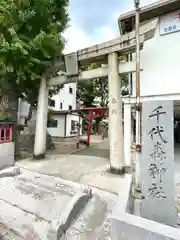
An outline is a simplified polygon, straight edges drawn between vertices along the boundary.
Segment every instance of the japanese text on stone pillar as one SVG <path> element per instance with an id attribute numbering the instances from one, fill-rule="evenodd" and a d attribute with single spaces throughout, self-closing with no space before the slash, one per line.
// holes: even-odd
<path id="1" fill-rule="evenodd" d="M 167 114 L 163 109 L 163 106 L 160 105 L 152 111 L 152 112 L 148 117 L 149 121 L 150 121 L 155 118 L 155 125 L 150 129 L 149 130 L 148 135 L 150 138 L 152 142 L 152 150 L 149 154 L 150 164 L 149 162 L 148 171 L 149 175 L 152 179 L 152 181 L 149 187 L 148 188 L 148 193 L 149 197 L 155 198 L 158 199 L 166 199 L 166 196 L 163 189 L 163 185 L 164 175 L 166 174 L 167 170 L 164 166 L 164 162 L 167 161 L 166 153 L 164 150 L 164 145 L 167 144 L 166 135 L 165 129 L 161 123 L 161 116 Z"/>

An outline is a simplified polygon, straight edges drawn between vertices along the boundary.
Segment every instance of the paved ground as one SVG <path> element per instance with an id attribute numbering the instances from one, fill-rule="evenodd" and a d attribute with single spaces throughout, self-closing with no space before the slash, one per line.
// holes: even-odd
<path id="1" fill-rule="evenodd" d="M 47 159 L 42 161 L 26 160 L 21 161 L 16 164 L 33 170 L 52 175 L 57 176 L 74 181 L 92 186 L 93 186 L 117 193 L 119 191 L 118 186 L 119 177 L 110 174 L 106 171 L 109 167 L 109 157 L 108 140 L 101 141 L 100 136 L 95 136 L 91 139 L 94 144 L 92 147 L 81 150 L 69 155 L 62 154 L 60 155 L 48 155 Z M 175 145 L 175 177 L 176 193 L 176 197 L 178 212 L 180 212 L 180 145 Z"/>
<path id="2" fill-rule="evenodd" d="M 53 140 L 54 144 L 55 144 L 55 148 L 51 149 L 50 148 L 47 152 L 47 155 L 62 154 L 68 154 L 72 152 L 77 150 L 76 139 L 77 138 L 68 138 L 64 139 L 59 139 Z M 33 156 L 33 152 L 31 153 L 29 153 L 25 151 L 21 151 L 21 157 L 17 160 L 21 160 L 27 158 L 32 158 Z M 84 144 L 80 144 L 80 149 L 84 149 L 86 146 Z M 94 138 L 92 139 L 97 141 L 98 137 L 92 137 Z M 85 138 L 85 137 L 86 136 L 82 137 Z"/>
<path id="3" fill-rule="evenodd" d="M 119 192 L 120 177 L 112 174 L 108 172 L 109 168 L 109 154 L 108 139 L 101 141 L 96 139 L 93 141 L 97 143 L 89 148 L 84 149 L 69 155 L 59 154 L 61 155 L 47 155 L 47 158 L 44 160 L 37 161 L 30 159 L 28 159 L 17 162 L 17 166 L 23 167 L 34 171 L 60 177 L 66 179 L 80 183 L 85 184 L 102 189 L 115 193 Z"/>
<path id="4" fill-rule="evenodd" d="M 55 149 L 48 150 L 47 154 L 67 154 L 77 150 L 76 139 L 77 138 L 69 138 L 65 139 L 60 139 L 52 142 L 56 143 L 55 144 Z M 79 145 L 80 149 L 86 148 L 85 147 L 85 145 L 81 144 Z"/>
<path id="5" fill-rule="evenodd" d="M 107 138 L 106 140 L 101 143 L 100 143 L 97 145 L 93 145 L 92 147 L 83 149 L 84 150 L 79 151 L 73 154 L 75 155 L 79 155 L 99 157 L 109 159 L 109 150 Z"/>
<path id="6" fill-rule="evenodd" d="M 119 193 L 120 180 L 121 180 L 120 176 L 116 176 L 108 172 L 109 166 L 109 153 L 108 140 L 101 141 L 98 137 L 94 137 L 93 140 L 94 145 L 88 148 L 69 154 L 48 154 L 45 160 L 36 161 L 31 159 L 28 159 L 17 162 L 17 166 L 35 171 L 69 180 L 83 184 L 83 186 L 87 185 L 91 186 L 94 194 L 94 196 L 77 220 L 73 223 L 62 240 L 73 240 L 80 239 L 84 240 L 97 239 L 103 240 L 110 239 L 109 233 L 110 227 L 110 220 L 109 218 L 114 205 L 116 201 L 117 193 Z"/>

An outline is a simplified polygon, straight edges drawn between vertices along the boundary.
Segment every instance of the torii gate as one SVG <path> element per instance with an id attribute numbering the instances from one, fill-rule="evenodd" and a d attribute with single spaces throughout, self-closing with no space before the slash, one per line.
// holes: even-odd
<path id="1" fill-rule="evenodd" d="M 78 112 L 82 117 L 87 119 L 88 120 L 88 124 L 87 139 L 87 146 L 91 145 L 90 144 L 90 140 L 92 124 L 92 121 L 96 119 L 101 118 L 106 116 L 107 118 L 108 114 L 108 108 L 106 107 L 93 107 L 89 108 L 81 108 L 76 110 L 72 110 L 72 112 Z"/>
<path id="2" fill-rule="evenodd" d="M 135 31 L 134 31 L 119 38 L 87 48 L 78 51 L 64 56 L 65 61 L 66 73 L 62 72 L 60 76 L 52 79 L 48 83 L 43 79 L 41 82 L 39 93 L 36 126 L 36 130 L 34 152 L 34 158 L 41 158 L 45 156 L 46 146 L 47 117 L 48 105 L 48 86 L 53 85 L 65 84 L 74 82 L 81 81 L 108 76 L 109 100 L 109 131 L 110 155 L 110 170 L 114 173 L 123 173 L 125 164 L 124 162 L 124 158 L 122 116 L 122 101 L 120 89 L 120 80 L 119 73 L 130 73 L 135 72 L 135 61 L 129 62 L 118 62 L 118 56 L 128 54 L 135 52 Z M 147 23 L 140 28 L 140 39 L 141 49 L 142 49 L 144 41 L 154 37 L 155 27 L 153 23 Z M 80 72 L 79 70 L 79 66 L 86 65 L 93 62 L 100 62 L 107 64 L 99 68 Z M 131 145 L 129 142 L 129 148 Z M 131 149 L 127 150 L 131 152 Z"/>

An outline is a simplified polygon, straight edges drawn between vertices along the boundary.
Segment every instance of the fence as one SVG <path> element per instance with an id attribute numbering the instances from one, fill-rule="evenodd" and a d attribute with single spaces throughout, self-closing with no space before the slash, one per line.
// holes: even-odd
<path id="1" fill-rule="evenodd" d="M 13 126 L 9 124 L 3 125 L 5 124 L 1 124 L 0 127 L 0 144 L 10 142 L 12 142 L 12 130 Z"/>

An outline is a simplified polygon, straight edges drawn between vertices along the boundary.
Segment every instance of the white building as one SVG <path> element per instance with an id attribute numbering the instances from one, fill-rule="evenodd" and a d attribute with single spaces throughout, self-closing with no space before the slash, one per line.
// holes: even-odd
<path id="1" fill-rule="evenodd" d="M 48 122 L 48 128 L 47 128 L 50 135 L 54 137 L 64 137 L 62 138 L 68 137 L 72 137 L 77 135 L 77 123 L 79 123 L 81 127 L 82 119 L 79 115 L 74 112 L 75 113 L 71 113 L 68 111 L 76 110 L 76 83 L 72 83 L 70 84 L 66 84 L 60 91 L 57 95 L 54 95 L 49 103 L 49 107 L 51 110 L 51 121 Z M 82 127 L 80 130 L 80 135 L 82 132 Z"/>
<path id="2" fill-rule="evenodd" d="M 141 51 L 141 66 L 142 70 L 140 76 L 140 90 L 141 102 L 152 100 L 174 100 L 174 116 L 176 120 L 180 120 L 180 69 L 179 65 L 180 45 L 180 0 L 163 0 L 141 8 L 140 18 L 141 24 L 141 28 L 143 28 L 144 23 L 150 22 L 151 24 L 155 24 L 155 30 L 154 37 L 144 42 L 143 48 Z M 132 107 L 136 101 L 135 97 L 136 93 L 135 74 L 132 74 L 131 80 L 130 80 L 132 92 L 130 97 L 124 98 L 124 120 L 125 124 L 124 131 L 124 135 L 125 157 L 126 165 L 130 165 L 131 161 L 131 148 L 132 118 Z M 135 12 L 133 11 L 120 16 L 118 20 L 121 34 L 133 31 L 135 28 Z M 129 58 L 131 59 L 135 58 L 134 54 Z"/>
<path id="3" fill-rule="evenodd" d="M 51 102 L 49 103 L 49 107 L 54 110 L 57 111 L 64 110 L 62 111 L 75 110 L 76 108 L 76 83 L 73 83 L 69 84 L 65 84 L 58 94 L 53 96 Z"/>
<path id="4" fill-rule="evenodd" d="M 54 137 L 61 137 L 63 138 L 76 136 L 77 134 L 77 123 L 82 124 L 82 119 L 79 115 L 74 112 L 75 113 L 71 113 L 68 111 L 75 110 L 76 110 L 76 83 L 71 83 L 73 84 L 68 84 L 64 85 L 64 86 L 57 95 L 54 95 L 49 103 L 49 109 L 51 109 L 51 121 L 49 121 L 47 125 L 47 129 L 50 135 Z M 19 99 L 19 107 L 18 118 L 19 124 L 24 125 L 25 123 L 25 119 L 28 117 L 30 105 L 22 100 L 23 99 Z M 82 134 L 82 130 L 80 127 L 80 135 Z"/>

